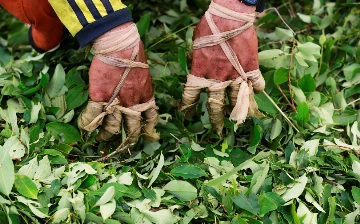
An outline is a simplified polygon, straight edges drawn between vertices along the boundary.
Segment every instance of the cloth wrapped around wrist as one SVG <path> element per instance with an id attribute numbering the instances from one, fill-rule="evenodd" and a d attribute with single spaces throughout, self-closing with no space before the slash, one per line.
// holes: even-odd
<path id="1" fill-rule="evenodd" d="M 197 49 L 216 45 L 220 45 L 226 56 L 240 76 L 236 79 L 223 82 L 216 80 L 210 80 L 192 75 L 188 75 L 187 82 L 184 89 L 180 105 L 179 110 L 185 112 L 186 116 L 191 117 L 194 115 L 197 103 L 202 88 L 207 88 L 208 94 L 207 108 L 209 113 L 210 123 L 221 137 L 223 127 L 223 121 L 225 113 L 225 96 L 226 90 L 230 103 L 230 107 L 234 109 L 230 112 L 230 119 L 236 121 L 237 125 L 243 123 L 247 116 L 254 116 L 259 117 L 263 116 L 259 110 L 254 97 L 254 90 L 260 92 L 264 90 L 265 86 L 265 82 L 259 69 L 245 73 L 235 53 L 227 41 L 228 40 L 238 35 L 253 25 L 256 14 L 241 13 L 233 11 L 213 2 L 209 6 L 209 10 L 205 13 L 205 17 L 211 30 L 214 34 L 196 39 L 193 44 L 193 49 Z M 231 20 L 246 22 L 245 25 L 237 29 L 224 32 L 220 32 L 213 20 L 212 15 Z"/>
<path id="2" fill-rule="evenodd" d="M 136 25 L 133 24 L 123 29 L 110 32 L 99 38 L 94 43 L 94 48 L 95 56 L 105 63 L 114 66 L 121 67 L 125 67 L 125 71 L 122 75 L 120 80 L 113 92 L 109 102 L 99 102 L 89 101 L 88 105 L 82 112 L 79 118 L 78 123 L 79 128 L 86 131 L 91 132 L 101 125 L 101 128 L 97 136 L 97 141 L 108 141 L 114 134 L 118 134 L 123 120 L 125 132 L 132 135 L 127 143 L 134 143 L 142 131 L 145 140 L 152 141 L 158 140 L 160 136 L 155 130 L 155 126 L 158 120 L 157 107 L 153 98 L 146 103 L 140 104 L 127 108 L 120 106 L 120 101 L 116 98 L 122 87 L 132 67 L 148 69 L 148 65 L 144 63 L 134 61 L 139 51 L 139 47 L 140 37 L 138 33 Z M 130 59 L 115 58 L 107 55 L 108 54 L 124 50 L 134 48 Z M 146 125 L 140 130 L 142 121 Z"/>

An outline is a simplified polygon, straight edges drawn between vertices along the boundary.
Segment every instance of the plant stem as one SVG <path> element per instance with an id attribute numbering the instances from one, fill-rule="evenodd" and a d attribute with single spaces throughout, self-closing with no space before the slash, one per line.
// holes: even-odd
<path id="1" fill-rule="evenodd" d="M 264 91 L 263 92 L 264 94 L 277 109 L 288 122 L 297 132 L 300 132 L 296 127 L 290 120 L 282 110 L 277 105 L 268 94 Z"/>
<path id="2" fill-rule="evenodd" d="M 108 159 L 114 155 L 118 153 L 127 149 L 133 145 L 134 145 L 134 143 L 130 144 L 127 144 L 127 143 L 132 136 L 140 129 L 146 125 L 144 124 L 143 124 L 131 133 L 129 135 L 119 146 L 116 150 L 109 154 L 97 160 L 98 162 L 102 162 Z"/>
<path id="3" fill-rule="evenodd" d="M 293 66 L 293 59 L 295 48 L 296 43 L 296 39 L 294 38 L 293 42 L 292 51 L 290 57 L 289 71 L 288 76 L 288 83 L 289 93 L 291 101 L 290 107 L 295 108 L 294 101 L 292 97 L 291 80 L 291 69 L 293 68 L 292 64 Z M 296 113 L 296 108 L 295 111 Z"/>
<path id="4" fill-rule="evenodd" d="M 282 95 L 285 99 L 290 107 L 291 107 L 294 112 L 296 112 L 296 108 L 293 103 L 290 102 L 290 101 L 285 94 L 280 86 L 281 85 L 277 85 L 277 86 L 280 91 Z"/>
<path id="5" fill-rule="evenodd" d="M 147 48 L 146 51 L 150 50 L 153 47 L 169 38 L 185 29 L 187 29 L 187 28 L 192 26 L 196 24 L 196 22 L 195 22 L 193 23 L 192 23 L 178 30 L 173 33 L 171 33 L 163 38 L 163 39 L 160 40 Z"/>

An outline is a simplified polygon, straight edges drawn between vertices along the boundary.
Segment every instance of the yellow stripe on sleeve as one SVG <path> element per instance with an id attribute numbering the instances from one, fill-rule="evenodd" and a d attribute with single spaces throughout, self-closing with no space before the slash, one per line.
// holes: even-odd
<path id="1" fill-rule="evenodd" d="M 76 4 L 78 5 L 80 9 L 83 13 L 88 23 L 91 23 L 95 21 L 95 19 L 87 6 L 88 5 L 86 5 L 84 0 L 75 0 Z"/>
<path id="2" fill-rule="evenodd" d="M 127 7 L 126 6 L 126 5 L 121 2 L 121 0 L 110 0 L 110 2 L 115 12 L 116 11 Z"/>
<path id="3" fill-rule="evenodd" d="M 83 27 L 79 21 L 75 13 L 72 8 L 69 4 L 67 0 L 49 0 L 49 2 L 54 10 L 61 21 L 73 36 L 75 36 Z"/>
<path id="4" fill-rule="evenodd" d="M 106 9 L 101 1 L 102 0 L 93 0 L 93 2 L 95 6 L 99 12 L 102 17 L 106 16 L 107 14 L 107 13 Z"/>

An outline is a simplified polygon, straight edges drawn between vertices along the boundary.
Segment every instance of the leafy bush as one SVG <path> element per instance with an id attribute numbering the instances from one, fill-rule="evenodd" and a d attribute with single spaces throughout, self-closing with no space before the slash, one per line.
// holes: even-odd
<path id="1" fill-rule="evenodd" d="M 357 186 L 360 180 L 360 166 L 359 95 L 360 91 L 359 4 L 352 0 L 332 2 L 325 0 L 295 2 L 286 0 L 279 6 L 279 1 L 270 1 L 268 5 L 275 5 L 295 34 L 287 27 L 273 10 L 261 14 L 257 24 L 261 70 L 266 81 L 266 92 L 284 113 L 280 112 L 263 92 L 255 96 L 261 110 L 266 116 L 262 119 L 250 118 L 239 127 L 225 118 L 224 138 L 220 138 L 211 130 L 205 104 L 207 95 L 202 93 L 195 118 L 188 120 L 176 109 L 190 65 L 188 57 L 194 26 L 207 7 L 209 1 L 133 1 L 133 14 L 145 45 L 154 84 L 154 94 L 161 114 L 157 130 L 162 134 L 159 142 L 149 143 L 140 139 L 131 150 L 104 162 L 96 161 L 101 157 L 114 151 L 125 137 L 124 132 L 108 143 L 96 143 L 94 134 L 79 133 L 76 121 L 88 98 L 88 71 L 93 53 L 87 49 L 77 49 L 76 41 L 70 37 L 57 51 L 41 54 L 35 53 L 27 43 L 27 27 L 0 9 L 0 84 L 1 88 L 0 131 L 0 223 L 240 223 L 359 223 L 360 190 Z"/>

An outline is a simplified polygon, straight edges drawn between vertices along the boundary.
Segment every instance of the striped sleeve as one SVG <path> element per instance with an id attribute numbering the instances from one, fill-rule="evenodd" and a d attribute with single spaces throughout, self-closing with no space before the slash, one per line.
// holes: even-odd
<path id="1" fill-rule="evenodd" d="M 82 48 L 98 37 L 110 30 L 118 26 L 127 22 L 132 21 L 132 18 L 128 9 L 120 0 L 49 0 L 49 1 L 59 18 L 73 36 L 77 38 Z"/>

